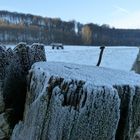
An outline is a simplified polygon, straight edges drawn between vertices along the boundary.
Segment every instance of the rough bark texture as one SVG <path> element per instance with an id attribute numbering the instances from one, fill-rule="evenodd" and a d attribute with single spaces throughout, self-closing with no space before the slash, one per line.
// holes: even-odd
<path id="1" fill-rule="evenodd" d="M 9 137 L 10 129 L 8 121 L 9 114 L 7 113 L 1 113 L 0 116 L 0 140 L 3 140 Z"/>
<path id="2" fill-rule="evenodd" d="M 116 134 L 116 140 L 132 140 L 133 136 L 137 129 L 140 125 L 140 120 L 139 122 L 140 114 L 139 112 L 140 108 L 140 87 L 138 86 L 132 86 L 126 85 L 124 86 L 113 86 L 117 89 L 120 99 L 121 99 L 120 114 L 120 118 Z"/>
<path id="3" fill-rule="evenodd" d="M 7 61 L 7 57 L 6 48 L 4 46 L 0 46 L 0 139 L 3 140 L 1 139 L 7 138 L 9 137 L 10 129 L 8 121 L 8 113 L 5 112 L 5 106 L 3 96 L 2 94 L 3 90 L 3 84 L 6 72 Z"/>
<path id="4" fill-rule="evenodd" d="M 24 115 L 24 119 L 20 123 L 15 126 L 12 136 L 11 140 L 26 140 L 24 139 L 33 140 L 99 140 L 131 140 L 134 136 L 134 134 L 140 124 L 139 120 L 140 116 L 139 115 L 140 103 L 139 101 L 140 87 L 135 84 L 140 82 L 140 76 L 133 74 L 132 78 L 130 73 L 122 75 L 119 75 L 120 80 L 116 81 L 110 74 L 110 70 L 109 69 L 98 72 L 103 73 L 109 78 L 108 82 L 106 80 L 106 85 L 102 82 L 98 83 L 99 75 L 95 75 L 94 71 L 100 70 L 96 68 L 87 67 L 86 71 L 79 79 L 78 75 L 80 75 L 80 71 L 83 72 L 81 66 L 75 65 L 71 66 L 70 64 L 53 63 L 41 64 L 39 63 L 33 66 L 28 77 L 28 82 L 29 82 Z M 121 79 L 124 75 L 128 78 L 121 85 Z M 116 76 L 119 71 L 113 71 L 112 74 Z M 88 70 L 93 71 L 90 74 Z M 133 78 L 135 79 L 133 82 Z"/>
<path id="5" fill-rule="evenodd" d="M 21 140 L 26 140 L 24 139 L 33 140 L 40 140 L 38 139 L 47 140 L 90 140 L 92 139 L 97 140 L 101 139 L 102 140 L 113 140 L 115 135 L 116 130 L 119 117 L 119 99 L 115 91 L 106 87 L 97 87 L 86 83 L 82 81 L 76 80 L 64 79 L 60 77 L 51 77 L 45 78 L 45 75 L 41 74 L 38 78 L 33 71 L 31 80 L 35 79 L 30 86 L 28 93 L 27 102 L 26 101 L 25 121 L 16 126 L 14 130 L 12 140 L 16 139 Z"/>
<path id="6" fill-rule="evenodd" d="M 10 131 L 19 120 L 22 120 L 23 116 L 25 100 L 26 95 L 27 91 L 27 82 L 26 77 L 28 73 L 28 71 L 31 67 L 33 63 L 37 62 L 38 61 L 45 61 L 46 59 L 45 55 L 44 46 L 36 43 L 37 49 L 32 49 L 25 44 L 27 43 L 20 43 L 12 50 L 11 48 L 7 49 L 5 47 L 1 46 L 0 47 L 0 113 L 1 121 L 5 123 L 0 123 L 0 139 L 5 138 L 7 138 L 10 133 Z M 36 51 L 36 54 L 32 54 L 31 51 Z M 34 58 L 38 57 L 36 62 L 36 59 L 32 59 L 34 56 Z M 42 51 L 40 53 L 39 49 L 40 50 Z M 3 115 L 3 114 L 7 114 L 8 115 Z M 5 129 L 6 127 L 6 131 L 4 131 Z"/>
<path id="7" fill-rule="evenodd" d="M 6 61 L 6 49 L 2 46 L 0 46 L 0 80 L 3 80 L 5 75 Z"/>
<path id="8" fill-rule="evenodd" d="M 3 83 L 4 82 L 0 81 L 0 112 L 1 114 L 4 110 L 4 106 L 5 107 L 3 98 L 2 94 L 3 86 L 2 88 Z"/>

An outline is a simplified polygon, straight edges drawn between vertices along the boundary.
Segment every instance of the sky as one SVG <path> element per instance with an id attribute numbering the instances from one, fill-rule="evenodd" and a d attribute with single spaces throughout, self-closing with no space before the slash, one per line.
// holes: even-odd
<path id="1" fill-rule="evenodd" d="M 5 10 L 24 13 L 28 13 L 32 14 L 39 15 L 46 17 L 52 17 L 52 18 L 56 17 L 61 18 L 61 19 L 66 21 L 75 20 L 84 24 L 89 23 L 93 23 L 101 25 L 104 24 L 109 24 L 111 28 L 112 27 L 119 28 L 139 28 L 140 30 L 140 0 L 0 0 L 0 10 Z"/>

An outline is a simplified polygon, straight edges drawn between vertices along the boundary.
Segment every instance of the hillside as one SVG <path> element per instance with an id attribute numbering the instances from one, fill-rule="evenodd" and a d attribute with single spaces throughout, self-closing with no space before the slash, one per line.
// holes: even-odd
<path id="1" fill-rule="evenodd" d="M 14 44 L 21 41 L 28 42 L 26 43 L 41 42 L 46 44 L 50 44 L 52 42 L 61 42 L 65 44 L 80 45 L 106 45 L 110 46 L 119 45 L 132 46 L 136 46 L 140 45 L 140 29 L 119 29 L 111 28 L 107 25 L 104 25 L 100 26 L 96 24 L 91 23 L 89 24 L 84 24 L 74 21 L 63 21 L 59 18 L 53 18 L 43 17 L 35 15 L 19 13 L 6 11 L 0 11 L 0 42 L 8 44 L 10 43 Z"/>
<path id="2" fill-rule="evenodd" d="M 76 41 L 75 25 L 75 21 L 65 22 L 58 18 L 50 18 L 33 15 L 29 14 L 25 14 L 13 12 L 4 11 L 0 11 L 0 42 L 9 43 L 14 43 L 18 42 L 23 41 L 30 43 L 37 42 L 42 42 L 47 44 L 52 42 L 53 41 L 57 42 L 68 43 L 72 42 L 75 43 Z"/>

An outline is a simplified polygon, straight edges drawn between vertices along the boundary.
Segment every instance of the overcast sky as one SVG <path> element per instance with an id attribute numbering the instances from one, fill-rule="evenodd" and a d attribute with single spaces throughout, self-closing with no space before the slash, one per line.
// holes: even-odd
<path id="1" fill-rule="evenodd" d="M 100 25 L 105 24 L 109 24 L 112 28 L 112 26 L 118 28 L 140 28 L 140 0 L 0 0 L 0 10 L 6 10 L 20 12 L 25 13 L 29 13 L 43 16 L 48 17 L 58 17 L 62 19 L 67 21 L 71 20 L 75 20 L 85 24 L 86 23 L 96 23 Z"/>

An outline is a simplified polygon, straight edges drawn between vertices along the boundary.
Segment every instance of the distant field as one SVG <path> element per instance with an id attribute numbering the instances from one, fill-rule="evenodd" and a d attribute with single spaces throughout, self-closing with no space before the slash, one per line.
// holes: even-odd
<path id="1" fill-rule="evenodd" d="M 98 60 L 100 50 L 99 47 L 95 47 L 79 46 L 63 46 L 65 47 L 64 50 L 52 50 L 50 46 L 46 46 L 46 53 L 48 61 L 58 61 L 65 62 L 74 63 L 78 64 L 91 65 L 95 66 Z M 136 47 L 127 47 L 121 46 L 123 47 L 112 47 L 106 48 L 104 52 L 103 57 L 101 64 L 102 67 L 106 67 L 115 69 L 119 69 L 129 71 L 136 57 L 138 52 L 138 48 Z"/>
<path id="2" fill-rule="evenodd" d="M 45 49 L 48 61 L 55 61 L 73 63 L 78 64 L 91 65 L 95 66 L 98 60 L 100 50 L 99 47 L 95 47 L 79 46 L 64 46 L 64 50 L 59 49 L 59 50 L 56 49 L 52 50 L 51 46 L 45 46 Z M 110 68 L 123 70 L 128 71 L 130 70 L 134 61 L 136 57 L 138 52 L 138 48 L 136 47 L 129 47 L 122 46 L 118 47 L 112 47 L 106 48 L 104 52 L 103 57 L 101 64 L 102 67 L 106 67 Z M 9 46 L 12 48 L 15 46 Z M 7 47 L 9 47 L 8 45 Z"/>

